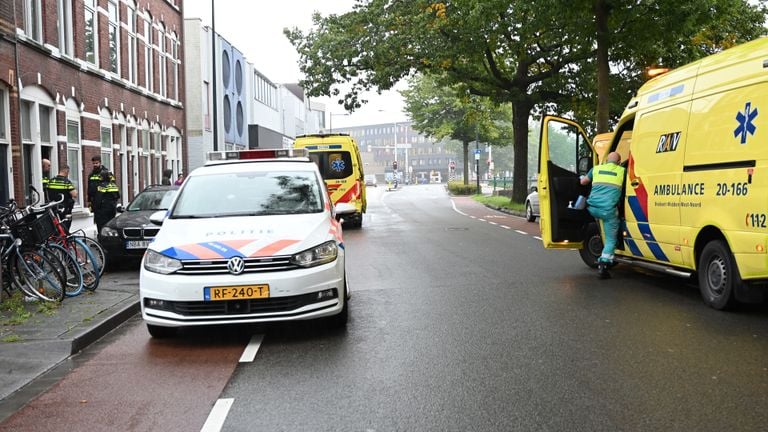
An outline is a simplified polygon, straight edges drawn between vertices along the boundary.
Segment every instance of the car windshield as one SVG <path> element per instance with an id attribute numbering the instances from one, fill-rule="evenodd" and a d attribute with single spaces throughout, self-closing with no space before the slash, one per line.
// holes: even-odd
<path id="1" fill-rule="evenodd" d="M 194 176 L 188 179 L 171 213 L 170 218 L 194 218 L 315 213 L 323 211 L 320 181 L 315 171 L 230 173 Z"/>
<path id="2" fill-rule="evenodd" d="M 166 190 L 158 190 L 144 191 L 134 198 L 128 207 L 126 211 L 148 211 L 167 210 L 172 202 L 178 190 L 176 189 L 168 189 Z"/>

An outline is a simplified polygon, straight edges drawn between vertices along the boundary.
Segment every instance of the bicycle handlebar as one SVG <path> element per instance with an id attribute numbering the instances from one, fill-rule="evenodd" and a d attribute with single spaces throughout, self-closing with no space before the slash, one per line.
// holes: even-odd
<path id="1" fill-rule="evenodd" d="M 38 207 L 31 205 L 27 206 L 27 209 L 32 212 L 40 212 L 52 207 L 57 206 L 57 205 L 62 203 L 65 197 L 61 196 L 60 197 L 57 201 L 52 201 L 48 203 Z"/>

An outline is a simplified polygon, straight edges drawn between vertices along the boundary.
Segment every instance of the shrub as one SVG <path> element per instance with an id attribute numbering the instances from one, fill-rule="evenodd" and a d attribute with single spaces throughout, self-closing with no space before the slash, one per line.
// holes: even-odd
<path id="1" fill-rule="evenodd" d="M 473 195 L 477 193 L 477 188 L 476 184 L 472 183 L 468 185 L 463 184 L 463 182 L 459 181 L 452 181 L 448 183 L 448 190 L 450 194 L 457 195 Z"/>

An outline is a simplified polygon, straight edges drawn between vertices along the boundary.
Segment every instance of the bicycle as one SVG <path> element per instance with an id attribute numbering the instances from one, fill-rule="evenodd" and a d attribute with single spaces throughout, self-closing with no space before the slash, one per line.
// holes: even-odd
<path id="1" fill-rule="evenodd" d="M 25 244 L 23 238 L 32 217 L 25 216 L 18 220 L 14 219 L 15 207 L 10 209 L 3 208 L 1 217 L 3 233 L 0 233 L 0 258 L 2 269 L 3 290 L 10 296 L 14 288 L 18 289 L 28 296 L 48 301 L 62 301 L 64 297 L 66 288 L 66 281 L 60 270 L 59 264 L 34 250 L 21 247 Z M 20 232 L 22 238 L 16 237 Z M 6 223 L 11 219 L 13 223 Z"/>

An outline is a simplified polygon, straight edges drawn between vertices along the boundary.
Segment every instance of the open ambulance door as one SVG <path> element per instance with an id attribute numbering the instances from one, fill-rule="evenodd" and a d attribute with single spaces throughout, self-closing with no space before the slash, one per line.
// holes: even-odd
<path id="1" fill-rule="evenodd" d="M 569 208 L 570 203 L 575 203 L 580 195 L 586 198 L 589 194 L 590 186 L 581 186 L 579 176 L 587 174 L 595 163 L 596 154 L 584 130 L 576 123 L 567 119 L 551 116 L 545 116 L 542 121 L 540 138 L 538 188 L 540 208 L 540 221 L 541 237 L 545 248 L 556 249 L 581 249 L 587 234 L 587 227 L 595 221 L 585 209 L 580 210 Z"/>

